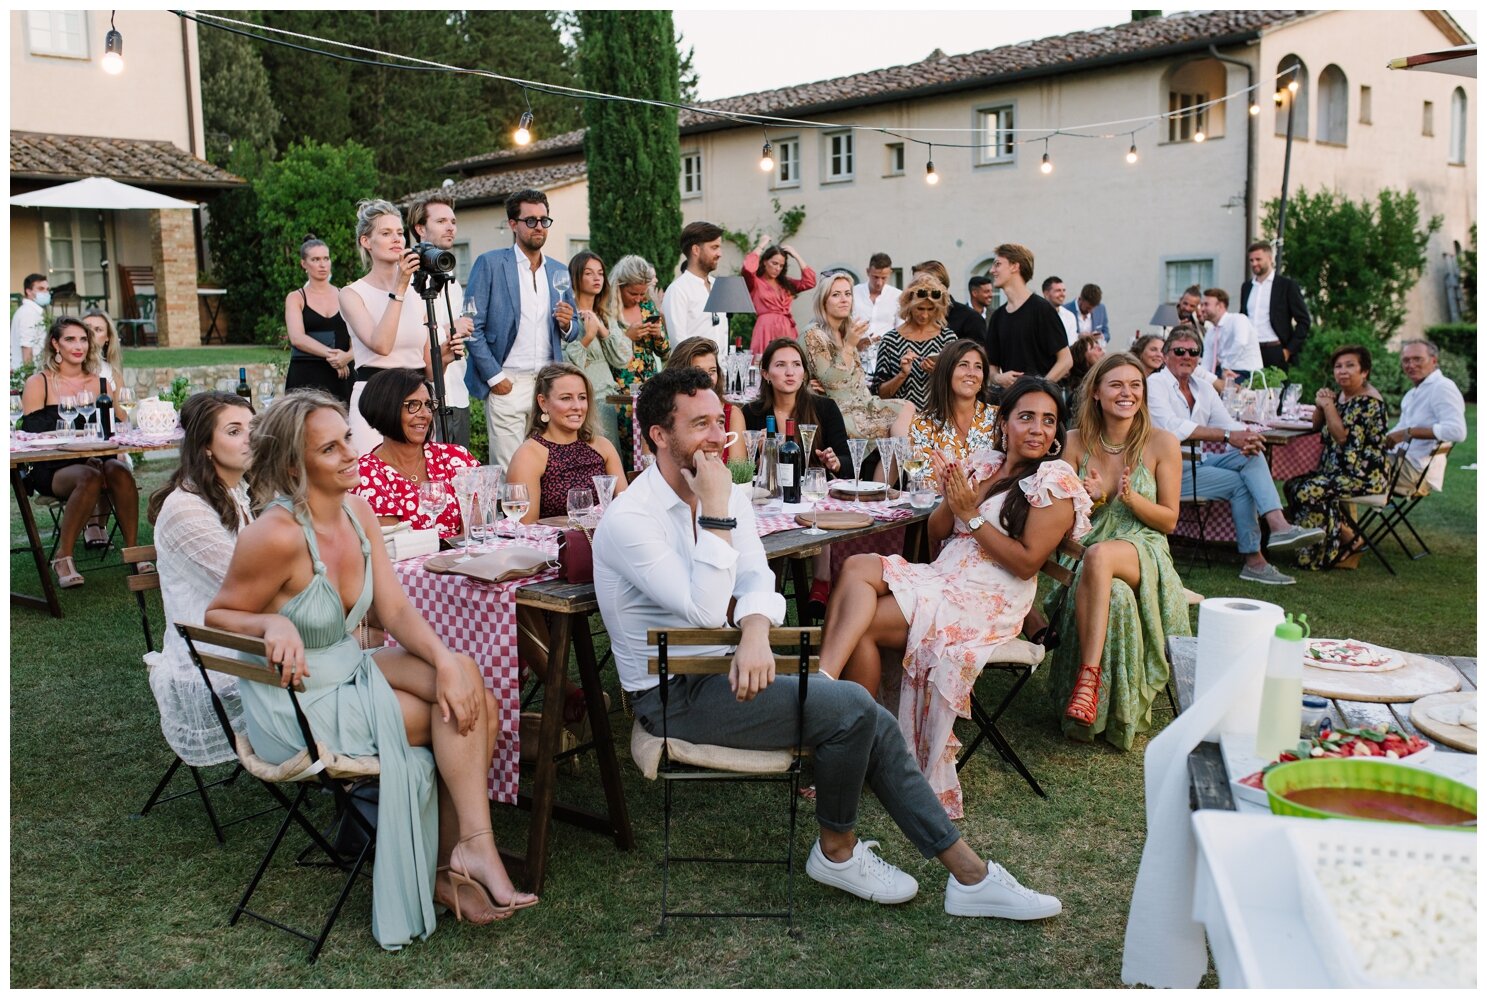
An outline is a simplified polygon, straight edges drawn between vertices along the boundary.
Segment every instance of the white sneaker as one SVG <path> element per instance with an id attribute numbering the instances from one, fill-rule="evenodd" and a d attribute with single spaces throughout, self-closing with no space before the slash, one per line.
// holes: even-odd
<path id="1" fill-rule="evenodd" d="M 996 917 L 1018 920 L 1037 920 L 1059 915 L 1062 910 L 1061 902 L 1055 897 L 1033 891 L 1023 886 L 1008 872 L 997 863 L 988 861 L 988 875 L 977 885 L 963 885 L 953 875 L 948 878 L 944 905 L 947 914 L 959 916 Z"/>
<path id="2" fill-rule="evenodd" d="M 826 859 L 818 839 L 813 846 L 806 862 L 806 872 L 813 880 L 881 904 L 896 904 L 909 901 L 917 895 L 918 885 L 914 878 L 877 856 L 871 849 L 879 845 L 877 841 L 858 841 L 849 860 L 839 863 Z"/>

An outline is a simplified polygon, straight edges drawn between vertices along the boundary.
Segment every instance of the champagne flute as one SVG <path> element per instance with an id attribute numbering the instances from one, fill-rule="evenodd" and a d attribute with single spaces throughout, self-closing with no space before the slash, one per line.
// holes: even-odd
<path id="1" fill-rule="evenodd" d="M 617 476 L 605 474 L 591 476 L 594 485 L 597 505 L 601 516 L 608 506 L 612 502 L 617 482 Z"/>
<path id="2" fill-rule="evenodd" d="M 525 540 L 525 534 L 521 521 L 530 509 L 530 500 L 526 485 L 522 483 L 506 482 L 502 488 L 501 500 L 503 509 L 507 517 L 515 521 L 515 535 L 518 540 Z"/>
<path id="3" fill-rule="evenodd" d="M 460 468 L 452 477 L 452 485 L 463 523 L 465 537 L 461 547 L 468 557 L 472 537 L 472 524 L 477 518 L 473 516 L 473 499 L 480 487 L 480 474 L 478 468 Z"/>
<path id="4" fill-rule="evenodd" d="M 847 442 L 854 469 L 854 494 L 860 493 L 860 479 L 862 464 L 867 452 L 869 441 L 862 438 L 852 438 Z"/>
<path id="5" fill-rule="evenodd" d="M 429 479 L 419 484 L 418 489 L 419 510 L 429 522 L 429 527 L 438 528 L 438 519 L 444 512 L 449 503 L 448 485 L 445 481 Z"/>
<path id="6" fill-rule="evenodd" d="M 749 460 L 758 469 L 759 453 L 765 433 L 763 430 L 745 430 L 745 437 Z"/>
<path id="7" fill-rule="evenodd" d="M 800 438 L 800 442 L 804 452 L 804 468 L 809 468 L 812 455 L 812 448 L 818 429 L 818 425 L 812 424 L 798 424 L 797 428 Z"/>
<path id="8" fill-rule="evenodd" d="M 818 536 L 828 533 L 818 527 L 819 515 L 817 504 L 826 498 L 827 491 L 826 468 L 818 467 L 806 469 L 802 479 L 802 498 L 811 504 L 813 513 L 812 526 L 805 531 L 805 535 Z"/>

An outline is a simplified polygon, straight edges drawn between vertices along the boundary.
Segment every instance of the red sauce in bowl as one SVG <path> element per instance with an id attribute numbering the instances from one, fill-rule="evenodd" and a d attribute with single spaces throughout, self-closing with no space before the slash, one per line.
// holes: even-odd
<path id="1" fill-rule="evenodd" d="M 1452 805 L 1412 795 L 1374 789 L 1316 787 L 1294 790 L 1284 795 L 1286 799 L 1302 806 L 1356 818 L 1434 825 L 1455 825 L 1476 819 L 1475 813 Z"/>

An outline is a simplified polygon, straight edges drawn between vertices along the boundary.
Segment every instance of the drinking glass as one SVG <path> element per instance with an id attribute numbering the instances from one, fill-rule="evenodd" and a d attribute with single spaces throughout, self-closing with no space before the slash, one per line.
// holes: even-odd
<path id="1" fill-rule="evenodd" d="M 97 413 L 96 397 L 90 392 L 84 390 L 77 395 L 78 414 L 84 419 L 83 438 L 90 439 L 94 437 L 93 421 Z M 95 436 L 101 436 L 101 431 Z"/>
<path id="2" fill-rule="evenodd" d="M 890 436 L 880 439 L 878 443 L 878 451 L 881 456 L 884 480 L 886 486 L 893 487 L 893 471 L 896 462 L 900 461 L 896 438 Z"/>
<path id="3" fill-rule="evenodd" d="M 806 469 L 802 478 L 802 498 L 811 504 L 813 514 L 812 526 L 803 533 L 816 536 L 828 533 L 818 527 L 819 513 L 816 505 L 827 497 L 826 469 L 822 467 Z"/>
<path id="4" fill-rule="evenodd" d="M 530 500 L 526 484 L 508 482 L 503 485 L 501 497 L 503 510 L 507 517 L 515 521 L 515 535 L 518 540 L 525 540 L 525 534 L 521 521 L 530 509 Z"/>
<path id="5" fill-rule="evenodd" d="M 853 438 L 848 440 L 848 446 L 854 469 L 854 493 L 860 492 L 860 479 L 862 464 L 867 452 L 869 440 L 861 438 Z"/>
<path id="6" fill-rule="evenodd" d="M 277 393 L 277 383 L 273 380 L 265 378 L 259 382 L 257 389 L 257 397 L 262 404 L 263 408 L 266 409 L 272 404 L 276 397 Z"/>
<path id="7" fill-rule="evenodd" d="M 472 524 L 477 518 L 473 514 L 473 499 L 480 487 L 480 474 L 478 468 L 461 468 L 453 475 L 452 484 L 465 530 L 465 537 L 461 548 L 467 553 L 472 539 Z"/>
<path id="8" fill-rule="evenodd" d="M 22 403 L 20 394 L 13 392 L 10 397 L 10 408 L 12 427 L 13 429 L 18 426 L 23 415 Z"/>
<path id="9" fill-rule="evenodd" d="M 429 526 L 438 529 L 438 517 L 443 514 L 449 503 L 449 491 L 447 482 L 440 480 L 426 480 L 418 485 L 418 496 L 420 510 L 429 521 Z"/>
<path id="10" fill-rule="evenodd" d="M 934 490 L 930 488 L 924 472 L 921 470 L 911 481 L 909 497 L 911 507 L 918 510 L 928 509 L 934 506 L 937 498 Z"/>
<path id="11" fill-rule="evenodd" d="M 564 298 L 571 288 L 571 280 L 569 274 L 565 269 L 554 273 L 551 279 L 551 288 L 560 298 Z"/>
<path id="12" fill-rule="evenodd" d="M 804 452 L 804 468 L 809 468 L 813 452 L 812 448 L 818 429 L 818 425 L 812 424 L 798 424 L 797 428 L 800 438 L 800 443 Z"/>
<path id="13" fill-rule="evenodd" d="M 745 437 L 749 460 L 757 470 L 759 465 L 759 453 L 765 433 L 763 430 L 745 430 Z"/>
<path id="14" fill-rule="evenodd" d="M 66 432 L 70 436 L 74 428 L 76 418 L 78 414 L 78 405 L 76 397 L 68 395 L 59 397 L 58 406 L 58 416 L 63 425 Z"/>
<path id="15" fill-rule="evenodd" d="M 217 379 L 215 385 L 216 391 L 223 392 L 231 394 L 235 391 L 237 384 L 236 380 L 224 377 Z"/>
<path id="16" fill-rule="evenodd" d="M 467 298 L 461 313 L 462 316 L 469 318 L 473 321 L 478 314 L 478 308 L 475 299 L 471 298 Z"/>
<path id="17" fill-rule="evenodd" d="M 132 426 L 132 418 L 137 406 L 135 391 L 128 387 L 120 387 L 115 398 L 116 405 L 123 414 L 125 422 Z"/>
<path id="18" fill-rule="evenodd" d="M 617 482 L 617 476 L 605 474 L 591 476 L 594 485 L 597 504 L 601 516 L 612 500 Z"/>
<path id="19" fill-rule="evenodd" d="M 595 505 L 595 497 L 593 492 L 585 487 L 577 487 L 567 490 L 567 511 L 571 527 L 580 528 L 586 525 Z"/>
<path id="20" fill-rule="evenodd" d="M 477 495 L 486 526 L 486 541 L 493 544 L 498 535 L 498 527 L 501 491 L 505 481 L 505 469 L 498 465 L 487 465 L 480 468 L 480 485 Z"/>

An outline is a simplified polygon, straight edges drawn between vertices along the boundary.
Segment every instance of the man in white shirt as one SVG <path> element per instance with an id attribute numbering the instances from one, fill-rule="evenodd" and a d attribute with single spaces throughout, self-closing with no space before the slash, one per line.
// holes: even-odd
<path id="1" fill-rule="evenodd" d="M 36 363 L 40 345 L 45 335 L 46 322 L 44 308 L 50 304 L 51 298 L 48 279 L 45 275 L 34 273 L 26 276 L 23 285 L 23 298 L 12 318 L 10 348 L 10 366 L 12 371 L 19 369 L 22 365 Z"/>
<path id="2" fill-rule="evenodd" d="M 875 368 L 878 343 L 883 335 L 897 326 L 900 289 L 888 283 L 892 270 L 891 258 L 886 252 L 876 252 L 870 257 L 866 271 L 867 280 L 853 287 L 853 320 L 867 322 L 868 328 L 863 341 L 859 343 L 864 370 L 870 374 Z"/>
<path id="3" fill-rule="evenodd" d="M 1247 381 L 1251 373 L 1260 370 L 1264 367 L 1256 334 L 1248 318 L 1242 313 L 1228 312 L 1229 296 L 1222 288 L 1209 288 L 1203 292 L 1202 310 L 1204 318 L 1214 326 L 1209 339 L 1212 349 L 1205 350 L 1204 365 L 1210 374 L 1221 380 L 1225 374 L 1232 372 L 1240 382 Z"/>
<path id="4" fill-rule="evenodd" d="M 435 304 L 441 344 L 453 341 L 453 346 L 447 355 L 441 352 L 448 422 L 446 435 L 440 440 L 468 449 L 470 445 L 470 395 L 465 383 L 466 363 L 462 341 L 473 334 L 473 319 L 461 314 L 464 306 L 463 289 L 456 278 L 450 277 Z M 406 221 L 414 244 L 426 241 L 443 250 L 452 250 L 457 234 L 457 224 L 452 199 L 448 194 L 438 193 L 409 205 Z M 416 312 L 426 329 L 427 315 L 420 298 Z"/>
<path id="5" fill-rule="evenodd" d="M 1239 550 L 1245 561 L 1239 579 L 1270 585 L 1291 585 L 1296 579 L 1279 572 L 1261 554 L 1259 517 L 1264 517 L 1271 530 L 1269 548 L 1279 548 L 1322 537 L 1322 529 L 1293 527 L 1286 519 L 1263 452 L 1263 438 L 1230 415 L 1219 395 L 1205 378 L 1193 378 L 1202 351 L 1194 333 L 1177 328 L 1165 343 L 1166 368 L 1151 375 L 1146 384 L 1152 423 L 1176 435 L 1180 441 L 1223 441 L 1231 446 L 1222 454 L 1205 454 L 1196 469 L 1184 462 L 1181 498 L 1225 499 L 1230 504 Z"/>
<path id="6" fill-rule="evenodd" d="M 1312 319 L 1296 281 L 1275 272 L 1272 244 L 1265 240 L 1259 240 L 1249 245 L 1247 261 L 1253 278 L 1244 282 L 1241 291 L 1242 311 L 1249 317 L 1255 328 L 1265 366 L 1288 367 L 1291 361 L 1299 357 L 1308 334 Z"/>
<path id="7" fill-rule="evenodd" d="M 1070 348 L 1076 343 L 1080 335 L 1077 320 L 1072 312 L 1064 308 L 1067 297 L 1067 287 L 1060 277 L 1051 276 L 1042 283 L 1042 296 L 1058 309 L 1058 315 L 1064 327 Z"/>
<path id="8" fill-rule="evenodd" d="M 680 248 L 685 268 L 665 291 L 662 307 L 669 342 L 674 345 L 689 337 L 703 336 L 717 344 L 719 357 L 725 354 L 728 341 L 728 317 L 724 313 L 704 311 L 712 289 L 711 275 L 716 269 L 721 258 L 722 228 L 709 222 L 699 221 L 689 224 L 682 230 Z"/>
<path id="9" fill-rule="evenodd" d="M 728 675 L 671 677 L 666 693 L 666 735 L 685 741 L 743 749 L 776 749 L 795 744 L 799 698 L 797 677 L 777 677 L 767 631 L 784 622 L 785 608 L 757 535 L 749 488 L 735 489 L 723 458 L 727 417 L 709 375 L 695 368 L 666 370 L 646 382 L 635 407 L 644 440 L 657 461 L 608 507 L 593 540 L 595 587 L 623 688 L 631 692 L 636 721 L 656 736 L 662 733 L 662 691 L 648 670 L 648 628 L 718 628 L 731 623 L 743 632 Z M 883 860 L 855 835 L 863 783 L 869 783 L 885 809 L 926 858 L 935 857 L 950 871 L 945 904 L 951 914 L 1038 920 L 1062 911 L 1058 900 L 1026 890 L 998 865 L 984 863 L 963 840 L 910 755 L 896 719 L 857 684 L 821 676 L 810 678 L 803 713 L 803 739 L 813 750 L 820 834 L 805 867 L 812 879 L 883 904 L 905 903 L 918 893 L 916 880 Z M 673 652 L 690 655 L 727 654 L 727 648 L 677 648 Z"/>
<path id="10" fill-rule="evenodd" d="M 1418 339 L 1405 342 L 1401 354 L 1401 367 L 1415 386 L 1403 396 L 1399 421 L 1386 438 L 1387 443 L 1395 448 L 1395 454 L 1403 456 L 1418 475 L 1429 464 L 1425 482 L 1433 492 L 1442 490 L 1446 456 L 1429 457 L 1437 442 L 1460 442 L 1466 439 L 1465 403 L 1459 388 L 1439 370 L 1439 349 L 1433 342 Z M 1402 491 L 1413 488 L 1415 477 L 1404 474 L 1396 488 Z"/>

